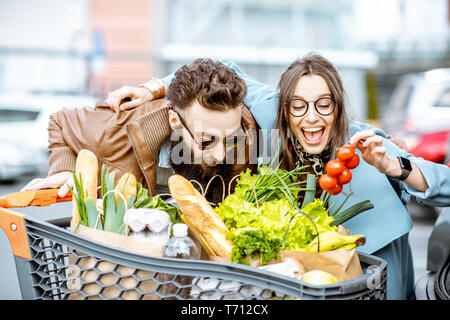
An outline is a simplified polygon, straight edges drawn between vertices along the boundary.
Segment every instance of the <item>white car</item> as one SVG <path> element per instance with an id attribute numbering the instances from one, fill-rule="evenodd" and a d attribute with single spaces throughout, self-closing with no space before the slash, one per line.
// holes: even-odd
<path id="1" fill-rule="evenodd" d="M 48 167 L 48 154 L 47 150 L 48 142 L 48 123 L 50 114 L 51 114 L 63 108 L 73 108 L 87 106 L 94 106 L 98 99 L 92 96 L 45 95 L 23 94 L 18 94 L 14 95 L 0 95 L 0 144 L 1 148 L 0 157 L 0 180 L 14 180 L 24 175 L 37 174 L 41 176 L 46 174 Z"/>

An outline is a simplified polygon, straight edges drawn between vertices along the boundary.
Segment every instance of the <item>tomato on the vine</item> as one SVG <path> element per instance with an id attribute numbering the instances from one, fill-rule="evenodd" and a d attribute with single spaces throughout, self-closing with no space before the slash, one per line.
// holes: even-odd
<path id="1" fill-rule="evenodd" d="M 337 185 L 338 183 L 338 181 L 336 177 L 331 176 L 328 174 L 323 174 L 319 179 L 319 185 L 320 185 L 322 189 L 327 190 L 327 189 L 331 189 Z"/>
<path id="2" fill-rule="evenodd" d="M 337 153 L 337 156 L 339 160 L 343 161 L 350 160 L 355 154 L 355 148 L 349 145 L 345 145 L 341 147 L 340 147 Z"/>
<path id="3" fill-rule="evenodd" d="M 357 167 L 359 165 L 360 159 L 358 155 L 358 154 L 355 153 L 355 154 L 351 159 L 346 161 L 345 163 L 345 167 L 349 169 L 353 169 Z"/>
<path id="4" fill-rule="evenodd" d="M 338 184 L 334 187 L 335 188 L 329 189 L 326 191 L 331 195 L 336 195 L 340 193 L 342 191 L 343 187 L 342 185 Z"/>
<path id="5" fill-rule="evenodd" d="M 352 178 L 352 174 L 350 170 L 348 168 L 344 168 L 344 169 L 340 175 L 339 175 L 338 179 L 338 183 L 342 185 L 346 184 L 350 182 Z"/>
<path id="6" fill-rule="evenodd" d="M 332 176 L 337 177 L 341 174 L 344 169 L 344 163 L 341 161 L 337 159 L 328 161 L 325 167 L 325 169 L 328 174 Z"/>

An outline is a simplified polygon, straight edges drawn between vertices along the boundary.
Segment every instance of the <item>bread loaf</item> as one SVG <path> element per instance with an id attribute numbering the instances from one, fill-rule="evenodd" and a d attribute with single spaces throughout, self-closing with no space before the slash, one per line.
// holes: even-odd
<path id="1" fill-rule="evenodd" d="M 120 179 L 117 184 L 115 188 L 115 190 L 122 194 L 124 194 L 123 195 L 127 202 L 131 196 L 132 195 L 134 195 L 136 201 L 137 184 L 136 179 L 136 178 L 133 174 L 129 173 L 125 173 Z M 119 204 L 120 196 L 118 193 L 115 193 L 115 197 L 116 205 L 118 205 Z"/>
<path id="2" fill-rule="evenodd" d="M 84 189 L 85 199 L 90 198 L 95 202 L 97 198 L 98 162 L 96 157 L 94 153 L 88 150 L 84 149 L 78 153 L 76 161 L 76 166 L 75 173 L 78 179 L 81 177 Z M 73 205 L 73 214 L 72 218 L 74 223 L 78 223 L 80 219 L 76 202 L 74 197 L 72 201 Z M 76 186 L 74 186 L 74 192 L 76 192 Z"/>
<path id="3" fill-rule="evenodd" d="M 231 252 L 234 245 L 232 241 L 226 238 L 231 235 L 231 233 L 218 214 L 214 210 L 203 195 L 201 195 L 187 179 L 179 175 L 172 175 L 168 181 L 169 191 L 178 204 L 183 215 L 186 216 L 205 240 L 217 256 L 231 256 Z"/>

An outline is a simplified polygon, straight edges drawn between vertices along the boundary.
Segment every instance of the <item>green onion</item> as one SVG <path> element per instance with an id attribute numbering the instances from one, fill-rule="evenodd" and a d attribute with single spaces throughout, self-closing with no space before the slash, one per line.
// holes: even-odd
<path id="1" fill-rule="evenodd" d="M 309 174 L 308 172 L 307 177 L 307 188 L 311 189 L 307 191 L 306 190 L 304 200 L 302 204 L 302 209 L 308 204 L 313 201 L 314 201 L 316 190 L 316 179 L 315 175 Z"/>
<path id="2" fill-rule="evenodd" d="M 334 221 L 329 225 L 332 226 L 336 226 L 340 224 L 342 224 L 350 219 L 355 216 L 363 212 L 374 208 L 374 205 L 369 201 L 371 200 L 365 200 L 354 205 L 345 210 L 340 212 L 336 215 L 332 216 L 334 217 Z"/>

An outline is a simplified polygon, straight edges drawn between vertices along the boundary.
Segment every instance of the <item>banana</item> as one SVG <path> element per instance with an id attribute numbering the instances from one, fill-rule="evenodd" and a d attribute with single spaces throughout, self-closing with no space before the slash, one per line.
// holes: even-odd
<path id="1" fill-rule="evenodd" d="M 338 250 L 342 249 L 345 250 L 351 250 L 355 248 L 356 247 L 356 243 L 348 243 L 350 244 L 346 244 L 335 249 Z"/>
<path id="2" fill-rule="evenodd" d="M 355 247 L 361 245 L 365 243 L 365 235 L 358 235 L 350 236 L 341 234 L 337 232 L 331 231 L 327 231 L 319 234 L 319 238 L 320 252 L 325 251 L 329 251 L 334 250 L 343 246 L 354 243 Z M 318 238 L 316 237 L 305 249 L 306 252 L 317 252 L 318 246 Z"/>

